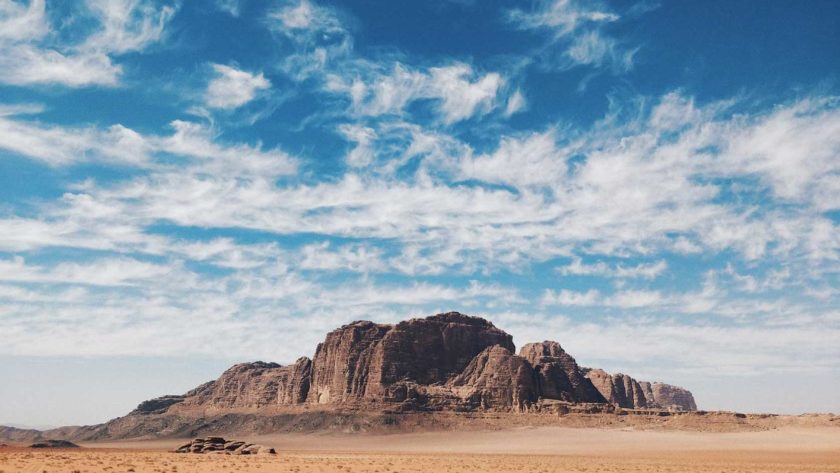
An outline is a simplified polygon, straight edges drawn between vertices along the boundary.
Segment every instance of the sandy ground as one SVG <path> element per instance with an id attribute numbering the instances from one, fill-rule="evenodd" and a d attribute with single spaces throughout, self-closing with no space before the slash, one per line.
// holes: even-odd
<path id="1" fill-rule="evenodd" d="M 372 472 L 378 473 L 419 472 L 764 472 L 840 472 L 840 428 L 792 428 L 758 432 L 720 433 L 586 429 L 546 427 L 487 432 L 462 432 L 384 435 L 277 435 L 243 439 L 277 447 L 279 452 L 276 456 L 242 456 L 173 454 L 166 451 L 183 442 L 176 440 L 87 444 L 80 450 L 35 450 L 20 448 L 0 448 L 0 473 L 25 472 L 150 472 L 162 473 L 217 472 Z"/>

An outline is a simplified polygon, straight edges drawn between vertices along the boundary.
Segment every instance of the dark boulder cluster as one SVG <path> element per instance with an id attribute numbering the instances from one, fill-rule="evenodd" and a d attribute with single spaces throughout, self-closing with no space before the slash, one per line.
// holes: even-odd
<path id="1" fill-rule="evenodd" d="M 80 446 L 72 442 L 65 440 L 59 440 L 50 439 L 44 440 L 31 444 L 29 448 L 40 449 L 59 449 L 76 448 L 80 448 Z"/>
<path id="2" fill-rule="evenodd" d="M 174 453 L 215 454 L 242 455 L 265 454 L 276 454 L 276 450 L 271 447 L 239 441 L 226 440 L 221 437 L 208 437 L 204 438 L 197 438 L 190 442 L 175 449 Z"/>
<path id="3" fill-rule="evenodd" d="M 684 389 L 660 383 L 639 382 L 625 375 L 610 375 L 600 370 L 585 370 L 555 341 L 526 344 L 517 355 L 511 336 L 484 319 L 451 312 L 401 322 L 394 325 L 357 321 L 330 332 L 317 348 L 313 359 L 302 357 L 290 366 L 261 362 L 238 364 L 225 371 L 219 379 L 205 384 L 182 396 L 167 396 L 143 403 L 133 413 L 156 413 L 186 408 L 241 409 L 302 405 L 333 406 L 375 404 L 402 411 L 423 410 L 474 411 L 478 410 L 521 411 L 539 410 L 543 405 L 560 403 L 593 404 L 631 409 L 697 410 L 691 393 Z"/>
<path id="4" fill-rule="evenodd" d="M 184 395 L 167 395 L 164 396 L 145 401 L 139 404 L 136 409 L 129 413 L 129 415 L 142 415 L 157 414 L 165 412 L 170 406 L 184 401 L 185 397 Z"/>

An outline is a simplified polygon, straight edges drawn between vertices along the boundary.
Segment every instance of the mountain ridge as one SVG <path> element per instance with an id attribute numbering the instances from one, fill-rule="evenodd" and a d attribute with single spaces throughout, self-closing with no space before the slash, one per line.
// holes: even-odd
<path id="1" fill-rule="evenodd" d="M 288 365 L 260 361 L 236 364 L 223 372 L 220 377 L 179 395 L 168 395 L 144 401 L 127 415 L 96 426 L 58 428 L 48 432 L 79 440 L 176 436 L 201 431 L 217 421 L 217 428 L 251 428 L 247 422 L 270 430 L 273 422 L 286 428 L 298 422 L 316 429 L 320 418 L 345 411 L 355 415 L 363 413 L 465 413 L 546 413 L 639 411 L 660 412 L 685 412 L 698 410 L 692 394 L 686 389 L 661 383 L 640 382 L 624 374 L 611 375 L 600 369 L 581 368 L 556 340 L 527 344 L 517 353 L 511 336 L 484 318 L 449 312 L 390 324 L 356 321 L 331 331 L 317 347 L 313 358 L 303 357 Z M 6 436 L 12 436 L 14 431 L 6 429 Z"/>

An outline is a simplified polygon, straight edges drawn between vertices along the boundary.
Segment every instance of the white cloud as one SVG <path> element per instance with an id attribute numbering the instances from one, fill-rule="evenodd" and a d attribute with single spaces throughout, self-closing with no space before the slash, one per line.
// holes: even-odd
<path id="1" fill-rule="evenodd" d="M 594 289 L 590 289 L 585 292 L 577 292 L 564 289 L 557 292 L 547 289 L 544 293 L 541 300 L 541 304 L 547 306 L 555 305 L 566 306 L 586 306 L 597 305 L 601 298 L 600 292 Z"/>
<path id="2" fill-rule="evenodd" d="M 32 0 L 27 7 L 22 2 L 6 1 L 0 3 L 0 41 L 24 41 L 38 39 L 44 36 L 48 33 L 49 29 L 45 13 L 45 0 Z"/>
<path id="3" fill-rule="evenodd" d="M 360 71 L 342 71 L 330 74 L 326 86 L 328 91 L 348 95 L 357 114 L 375 116 L 386 114 L 402 114 L 408 105 L 418 100 L 431 99 L 437 101 L 437 109 L 441 116 L 443 123 L 449 124 L 464 120 L 473 116 L 485 114 L 497 106 L 497 96 L 503 83 L 502 75 L 492 72 L 482 75 L 476 74 L 470 65 L 461 63 L 422 70 L 413 69 L 397 62 L 390 71 L 371 69 Z"/>
<path id="4" fill-rule="evenodd" d="M 812 110 L 795 104 L 802 111 L 793 115 L 782 109 L 750 119 L 718 117 L 718 111 L 689 113 L 676 130 L 660 128 L 658 106 L 646 118 L 623 129 L 606 132 L 599 128 L 558 145 L 555 132 L 501 139 L 496 151 L 474 157 L 467 146 L 442 145 L 439 139 L 412 131 L 407 156 L 435 156 L 409 176 L 347 174 L 338 179 L 317 184 L 277 186 L 269 177 L 294 173 L 296 160 L 277 150 L 262 150 L 260 146 L 222 145 L 209 128 L 188 122 L 175 121 L 173 136 L 141 136 L 119 127 L 103 135 L 96 131 L 52 129 L 1 118 L 7 148 L 55 163 L 71 162 L 75 155 L 117 155 L 119 150 L 136 149 L 153 155 L 160 152 L 185 157 L 186 168 L 155 165 L 155 174 L 104 187 L 94 186 L 81 192 L 99 205 L 144 218 L 134 225 L 161 219 L 187 226 L 248 228 L 279 233 L 309 232 L 331 236 L 362 238 L 392 238 L 404 245 L 420 245 L 424 250 L 415 254 L 429 271 L 442 270 L 430 257 L 452 266 L 474 258 L 512 265 L 582 252 L 620 257 L 643 256 L 665 251 L 734 250 L 748 259 L 764 258 L 771 249 L 775 258 L 803 255 L 825 262 L 835 258 L 838 241 L 835 223 L 820 214 L 787 205 L 765 212 L 716 200 L 722 188 L 709 180 L 725 174 L 731 179 L 755 177 L 731 151 L 739 138 L 779 117 L 811 124 L 811 114 L 818 114 L 825 130 L 840 122 L 838 110 L 821 105 Z M 662 268 L 620 265 L 614 269 L 624 277 L 654 277 Z M 838 172 L 830 151 L 813 153 L 813 165 L 829 174 Z M 806 146 L 836 148 L 832 135 L 803 132 L 814 141 Z M 488 189 L 482 186 L 451 186 L 451 182 L 466 179 L 508 186 L 504 189 Z M 382 148 L 367 141 L 357 155 L 364 163 Z M 800 203 L 811 206 L 817 197 L 804 193 L 819 186 L 804 184 Z M 93 147 L 105 135 L 115 145 Z M 567 162 L 569 156 L 579 156 L 571 169 Z M 817 183 L 823 176 L 805 174 Z M 32 143 L 18 137 L 39 138 Z M 346 133 L 360 130 L 345 126 Z"/>
<path id="5" fill-rule="evenodd" d="M 112 126 L 106 130 L 91 128 L 71 129 L 53 126 L 46 126 L 33 123 L 0 117 L 0 148 L 32 158 L 37 159 L 54 166 L 59 166 L 97 159 L 124 164 L 141 164 L 147 160 L 147 147 L 142 137 L 135 132 L 119 125 Z"/>
<path id="6" fill-rule="evenodd" d="M 287 362 L 310 353 L 326 329 L 362 318 L 386 322 L 453 309 L 487 317 L 515 335 L 518 343 L 556 337 L 577 357 L 618 369 L 635 363 L 692 373 L 725 371 L 733 374 L 836 369 L 838 325 L 837 283 L 840 233 L 833 210 L 840 208 L 840 108 L 835 97 L 813 97 L 764 109 L 736 100 L 705 104 L 678 91 L 656 98 L 633 97 L 639 109 L 614 108 L 591 128 L 555 122 L 513 133 L 504 119 L 527 108 L 530 96 L 520 63 L 495 70 L 458 58 L 424 58 L 371 48 L 353 51 L 353 39 L 338 10 L 305 0 L 280 3 L 266 18 L 281 57 L 271 70 L 299 83 L 291 90 L 317 94 L 318 109 L 300 125 L 338 132 L 347 145 L 304 147 L 300 158 L 259 142 L 233 143 L 225 123 L 174 120 L 168 133 L 146 125 L 51 124 L 42 105 L 0 105 L 0 156 L 20 155 L 54 167 L 84 164 L 121 169 L 82 181 L 86 166 L 44 172 L 81 177 L 53 200 L 10 201 L 0 209 L 0 312 L 4 337 L 0 353 L 18 355 L 148 355 L 257 357 Z M 43 2 L 0 2 L 0 81 L 7 84 L 118 85 L 133 56 L 165 41 L 175 9 L 146 1 L 91 2 L 90 35 L 63 45 Z M 510 17 L 544 39 L 543 48 L 527 55 L 546 67 L 567 68 L 582 64 L 619 73 L 631 68 L 634 49 L 610 33 L 619 16 L 596 4 L 559 0 Z M 203 96 L 207 107 L 234 109 L 252 102 L 272 85 L 262 73 L 216 64 Z M 553 267 L 561 275 L 589 275 L 610 280 L 551 277 Z M 215 2 L 237 15 L 239 3 Z M 469 119 L 482 119 L 482 127 L 467 126 Z"/>
<path id="7" fill-rule="evenodd" d="M 306 0 L 296 2 L 288 1 L 269 14 L 269 27 L 291 43 L 293 50 L 281 64 L 281 68 L 298 82 L 317 74 L 323 74 L 330 63 L 344 58 L 350 55 L 353 45 L 353 40 L 334 9 L 318 5 Z"/>
<path id="8" fill-rule="evenodd" d="M 296 5 L 290 5 L 283 8 L 274 13 L 274 17 L 279 20 L 282 27 L 287 30 L 324 29 L 335 22 L 331 15 L 322 16 L 319 13 L 323 11 L 312 5 L 312 3 L 306 0 L 302 0 Z"/>
<path id="9" fill-rule="evenodd" d="M 240 14 L 242 6 L 242 0 L 215 0 L 216 7 L 220 10 L 225 12 L 237 18 Z"/>
<path id="10" fill-rule="evenodd" d="M 818 290 L 803 303 L 764 296 L 763 291 L 832 287 L 824 272 L 837 267 L 838 225 L 817 211 L 820 176 L 805 174 L 802 190 L 784 196 L 771 191 L 763 209 L 735 200 L 720 201 L 719 175 L 729 183 L 745 178 L 752 187 L 725 189 L 729 192 L 767 192 L 780 170 L 746 167 L 755 158 L 732 152 L 739 139 L 778 119 L 790 130 L 809 123 L 830 130 L 838 118 L 836 106 L 823 102 L 797 103 L 749 116 L 735 116 L 718 104 L 701 108 L 689 98 L 675 95 L 662 97 L 636 121 L 620 126 L 603 121 L 590 130 L 551 129 L 540 133 L 501 137 L 487 152 L 477 153 L 454 137 L 405 123 L 373 128 L 356 121 L 339 129 L 373 156 L 360 161 L 378 165 L 385 155 L 423 159 L 416 172 L 351 169 L 331 180 L 277 182 L 296 170 L 296 160 L 278 150 L 224 142 L 212 128 L 186 121 L 174 121 L 172 134 L 143 135 L 124 128 L 62 128 L 29 121 L 14 113 L 0 117 L 5 149 L 60 165 L 119 154 L 116 150 L 137 149 L 144 172 L 123 180 L 82 182 L 57 201 L 38 207 L 34 218 L 0 218 L 0 249 L 26 257 L 27 265 L 11 256 L 1 258 L 8 283 L 0 287 L 3 316 L 14 334 L 2 349 L 19 355 L 56 335 L 49 324 L 60 320 L 72 327 L 50 349 L 52 354 L 172 354 L 185 343 L 167 332 L 202 326 L 190 333 L 194 354 L 212 354 L 214 349 L 287 361 L 311 349 L 327 328 L 362 317 L 391 321 L 441 310 L 459 309 L 495 320 L 518 335 L 578 329 L 588 344 L 606 324 L 625 334 L 684 329 L 676 343 L 639 349 L 638 360 L 650 360 L 683 343 L 717 347 L 710 339 L 727 325 L 751 323 L 767 336 L 786 326 L 789 341 L 811 332 L 815 323 L 829 333 L 837 332 L 829 308 L 837 294 Z M 723 254 L 745 266 L 778 263 L 789 271 L 718 270 L 682 291 L 666 291 L 659 280 L 670 268 L 666 258 L 672 252 Z M 605 276 L 614 279 L 614 287 L 532 287 L 530 269 L 561 257 L 569 263 L 557 269 L 561 274 Z M 230 237 L 205 240 L 157 235 L 153 229 L 160 224 L 208 230 L 255 230 L 267 243 L 244 243 Z M 748 371 L 777 358 L 775 342 L 749 338 L 758 346 L 756 358 L 730 346 L 731 371 Z M 77 264 L 37 263 L 30 254 L 47 247 L 66 252 L 95 252 L 98 256 Z M 801 128 L 807 150 L 835 146 L 832 135 Z M 556 306 L 575 311 L 579 322 L 563 322 L 539 312 Z M 529 326 L 506 312 L 537 298 Z M 483 277 L 500 270 L 527 290 L 488 281 Z M 814 153 L 815 165 L 831 174 L 836 168 L 828 153 Z M 785 368 L 800 366 L 808 349 L 792 347 Z M 214 340 L 207 323 L 240 334 L 230 340 Z M 84 287 L 84 292 L 61 293 L 62 305 L 45 295 L 67 285 Z M 316 235 L 317 244 L 287 245 L 301 234 Z M 215 267 L 214 271 L 189 271 L 188 260 Z M 423 283 L 400 283 L 402 275 L 424 275 Z M 701 371 L 709 366 L 679 359 L 686 369 Z M 609 348 L 600 355 L 615 362 L 622 359 Z M 582 355 L 598 349 L 581 342 Z M 685 330 L 686 324 L 697 324 L 699 331 Z M 831 353 L 826 343 L 814 350 Z M 453 277 L 477 282 L 451 283 Z"/>
<path id="11" fill-rule="evenodd" d="M 70 87 L 109 86 L 118 85 L 122 71 L 121 65 L 114 63 L 111 56 L 133 51 L 139 51 L 162 39 L 165 26 L 176 10 L 168 6 L 158 7 L 151 3 L 137 0 L 88 0 L 87 5 L 100 28 L 79 44 L 56 44 L 44 0 L 32 0 L 27 7 L 15 2 L 5 1 L 0 6 L 0 82 L 19 86 L 38 85 L 61 85 Z"/>
<path id="12" fill-rule="evenodd" d="M 580 2 L 573 0 L 545 0 L 537 3 L 537 8 L 528 12 L 516 9 L 509 12 L 509 19 L 518 29 L 535 30 L 548 32 L 546 43 L 536 54 L 543 56 L 542 60 L 545 66 L 567 68 L 578 65 L 589 65 L 597 68 L 608 67 L 617 73 L 629 71 L 633 65 L 633 57 L 638 49 L 624 47 L 615 39 L 606 35 L 603 31 L 603 25 L 621 20 L 618 14 L 599 8 L 598 2 Z M 555 54 L 555 50 L 560 50 L 560 55 Z"/>
<path id="13" fill-rule="evenodd" d="M 505 116 L 511 116 L 527 109 L 527 101 L 524 95 L 519 88 L 508 98 L 507 104 L 505 110 Z"/>
<path id="14" fill-rule="evenodd" d="M 641 263 L 637 265 L 626 266 L 621 264 L 615 266 L 611 266 L 601 261 L 594 264 L 589 264 L 583 263 L 581 259 L 576 256 L 569 264 L 557 267 L 556 271 L 563 275 L 582 275 L 597 276 L 613 278 L 633 278 L 654 279 L 661 274 L 667 269 L 667 263 L 664 259 L 653 263 Z"/>
<path id="15" fill-rule="evenodd" d="M 343 124 L 339 126 L 339 130 L 345 138 L 357 144 L 345 158 L 346 163 L 353 167 L 364 167 L 369 165 L 375 160 L 375 152 L 372 145 L 373 141 L 376 137 L 376 132 L 371 128 L 353 124 Z"/>
<path id="16" fill-rule="evenodd" d="M 578 64 L 600 67 L 608 65 L 618 72 L 625 72 L 632 68 L 634 55 L 637 50 L 621 50 L 614 39 L 605 37 L 600 33 L 596 31 L 589 31 L 574 38 L 566 53 L 571 60 Z"/>
<path id="17" fill-rule="evenodd" d="M 22 257 L 17 257 L 10 260 L 0 260 L 0 280 L 6 281 L 48 283 L 65 283 L 108 286 L 137 285 L 143 281 L 159 278 L 170 272 L 171 268 L 164 265 L 159 265 L 127 258 L 111 258 L 79 263 L 62 262 L 51 267 L 27 265 Z"/>
<path id="18" fill-rule="evenodd" d="M 226 175 L 253 175 L 267 177 L 292 174 L 297 168 L 296 160 L 280 150 L 264 150 L 259 146 L 240 144 L 227 145 L 221 144 L 211 129 L 193 122 L 177 120 L 171 123 L 174 133 L 168 136 L 142 135 L 121 125 L 114 125 L 104 130 L 92 127 L 86 128 L 68 128 L 49 126 L 0 116 L 0 148 L 56 166 L 63 166 L 92 161 L 143 167 L 172 167 L 155 162 L 154 155 L 165 153 L 190 158 L 193 172 Z"/>
<path id="19" fill-rule="evenodd" d="M 542 133 L 534 133 L 521 138 L 503 138 L 497 149 L 492 154 L 473 157 L 465 156 L 461 161 L 461 173 L 464 178 L 477 179 L 487 182 L 503 184 L 511 184 L 518 187 L 541 186 L 561 186 L 567 172 L 565 162 L 567 157 L 565 152 L 557 148 L 555 131 L 550 130 Z"/>
<path id="20" fill-rule="evenodd" d="M 449 124 L 469 118 L 477 113 L 482 114 L 486 113 L 494 107 L 497 94 L 502 82 L 501 76 L 497 73 L 489 73 L 477 78 L 473 83 L 468 79 L 474 74 L 470 65 L 458 64 L 453 66 L 430 68 L 430 95 L 441 99 L 440 109 L 444 116 L 444 122 Z"/>
<path id="21" fill-rule="evenodd" d="M 531 12 L 526 12 L 522 10 L 514 10 L 510 12 L 510 20 L 525 28 L 547 28 L 556 29 L 559 35 L 571 34 L 576 30 L 590 23 L 605 23 L 617 21 L 619 16 L 611 12 L 598 9 L 595 2 L 586 2 L 582 4 L 573 0 L 543 0 L 537 3 L 538 8 Z"/>
<path id="22" fill-rule="evenodd" d="M 667 298 L 657 291 L 639 290 L 627 290 L 617 292 L 611 296 L 605 301 L 605 305 L 615 307 L 626 309 L 637 308 L 644 308 L 661 305 Z"/>
<path id="23" fill-rule="evenodd" d="M 193 167 L 187 168 L 192 172 L 217 176 L 260 176 L 264 178 L 293 174 L 297 168 L 297 161 L 287 154 L 277 149 L 263 150 L 260 145 L 252 146 L 241 144 L 224 145 L 213 134 L 213 130 L 193 122 L 177 120 L 170 123 L 176 132 L 172 135 L 147 138 L 155 150 L 194 158 Z"/>
<path id="24" fill-rule="evenodd" d="M 595 289 L 590 289 L 584 292 L 579 292 L 563 289 L 558 292 L 548 289 L 544 293 L 540 304 L 544 306 L 590 306 L 613 307 L 624 309 L 649 308 L 662 305 L 667 302 L 665 297 L 657 291 L 631 290 L 618 291 L 611 295 L 605 296 Z"/>
<path id="25" fill-rule="evenodd" d="M 807 99 L 788 107 L 779 107 L 771 113 L 752 120 L 739 120 L 721 142 L 724 151 L 720 157 L 723 170 L 757 176 L 766 181 L 780 198 L 799 201 L 818 197 L 809 195 L 815 189 L 832 189 L 840 173 L 838 158 L 840 154 L 840 113 L 837 106 L 838 98 Z M 820 206 L 825 210 L 836 205 L 836 194 L 834 204 Z M 832 192 L 828 191 L 825 198 L 830 199 Z"/>
<path id="26" fill-rule="evenodd" d="M 142 50 L 161 40 L 166 25 L 175 14 L 175 8 L 167 5 L 157 6 L 155 2 L 143 0 L 87 0 L 88 7 L 98 19 L 101 25 L 100 30 L 89 36 L 80 49 L 88 51 L 97 51 L 116 54 L 123 54 L 129 52 Z"/>
<path id="27" fill-rule="evenodd" d="M 254 99 L 258 92 L 269 89 L 271 84 L 262 73 L 254 74 L 227 66 L 219 64 L 212 64 L 216 75 L 209 83 L 205 96 L 206 103 L 210 108 L 229 109 L 238 108 Z"/>
<path id="28" fill-rule="evenodd" d="M 497 97 L 505 79 L 497 72 L 478 73 L 470 64 L 460 62 L 434 67 L 413 67 L 394 57 L 368 59 L 354 54 L 352 37 L 335 9 L 318 5 L 307 0 L 288 2 L 269 14 L 270 27 L 291 43 L 293 49 L 280 67 L 297 82 L 316 76 L 327 92 L 346 95 L 351 101 L 353 114 L 366 116 L 401 115 L 410 104 L 424 100 L 434 101 L 442 123 L 447 125 L 487 113 L 497 106 Z M 512 105 L 523 106 L 521 94 Z"/>
<path id="29" fill-rule="evenodd" d="M 117 84 L 122 70 L 121 66 L 113 64 L 109 56 L 99 53 L 64 54 L 54 50 L 34 47 L 26 44 L 6 45 L 0 44 L 0 82 L 22 86 L 34 84 L 57 84 L 73 87 L 82 87 L 96 85 L 113 86 Z"/>
<path id="30" fill-rule="evenodd" d="M 344 245 L 333 249 L 328 241 L 323 243 L 311 244 L 303 246 L 300 251 L 300 261 L 299 265 L 300 269 L 330 271 L 342 270 L 365 273 L 372 272 L 383 272 L 387 268 L 382 259 L 383 251 L 377 248 L 365 245 Z"/>

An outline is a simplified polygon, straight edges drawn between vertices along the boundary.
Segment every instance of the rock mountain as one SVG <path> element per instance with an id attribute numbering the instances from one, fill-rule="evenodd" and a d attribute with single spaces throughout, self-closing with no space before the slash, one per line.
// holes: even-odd
<path id="1" fill-rule="evenodd" d="M 131 414 L 137 415 L 207 409 L 217 412 L 227 409 L 256 409 L 289 406 L 378 406 L 397 411 L 532 411 L 559 402 L 574 404 L 601 404 L 617 408 L 686 411 L 697 409 L 692 394 L 686 389 L 660 383 L 640 382 L 624 374 L 611 375 L 602 370 L 582 368 L 556 341 L 525 344 L 517 355 L 511 336 L 483 318 L 450 312 L 401 322 L 394 325 L 357 321 L 330 332 L 317 348 L 313 359 L 303 357 L 290 365 L 260 362 L 238 364 L 225 371 L 217 380 L 206 383 L 181 396 L 166 396 L 141 403 Z"/>
<path id="2" fill-rule="evenodd" d="M 295 432 L 365 428 L 405 422 L 408 429 L 412 425 L 438 427 L 459 422 L 453 418 L 481 418 L 485 412 L 508 413 L 523 420 L 517 413 L 602 413 L 632 411 L 637 413 L 662 415 L 672 411 L 692 411 L 697 409 L 691 392 L 668 384 L 641 382 L 623 374 L 610 375 L 602 370 L 583 368 L 555 341 L 525 344 L 517 355 L 511 336 L 484 319 L 451 312 L 405 321 L 392 325 L 360 320 L 331 331 L 317 348 L 313 359 L 303 357 L 288 366 L 261 361 L 238 364 L 226 370 L 217 380 L 207 382 L 182 395 L 169 395 L 145 401 L 129 414 L 98 425 L 63 427 L 46 431 L 26 430 L 0 426 L 0 439 L 15 441 L 60 438 L 87 441 L 111 439 L 185 437 L 236 432 L 250 435 L 277 432 Z"/>

